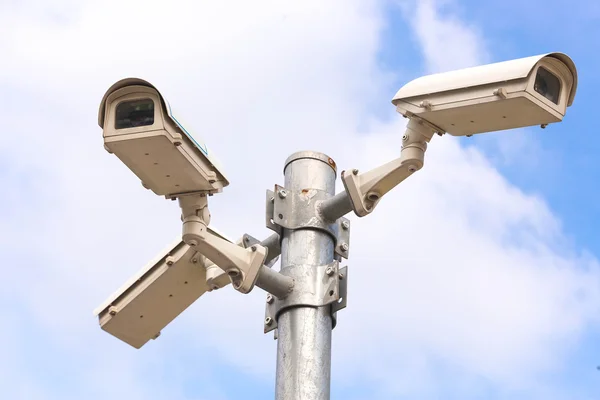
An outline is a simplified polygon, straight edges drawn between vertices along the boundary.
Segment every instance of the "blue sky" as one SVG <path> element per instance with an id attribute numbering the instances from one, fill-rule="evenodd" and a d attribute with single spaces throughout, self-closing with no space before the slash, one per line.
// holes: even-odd
<path id="1" fill-rule="evenodd" d="M 226 1 L 215 4 L 180 0 L 162 4 L 137 1 L 28 1 L 0 3 L 0 180 L 9 184 L 0 201 L 0 249 L 4 282 L 0 298 L 6 306 L 0 336 L 0 387 L 9 399 L 272 399 L 276 348 L 271 336 L 262 334 L 264 295 L 258 288 L 245 297 L 229 287 L 201 298 L 152 342 L 135 351 L 99 329 L 91 311 L 180 232 L 179 208 L 143 189 L 134 175 L 103 150 L 96 111 L 103 92 L 117 79 L 135 75 L 156 83 L 220 158 L 232 184 L 210 204 L 214 225 L 231 236 L 264 236 L 264 190 L 283 182 L 281 168 L 289 153 L 308 148 L 329 153 L 341 168 L 372 168 L 398 156 L 405 122 L 389 103 L 399 86 L 423 74 L 554 51 L 566 52 L 576 62 L 579 78 L 578 94 L 563 123 L 464 138 L 436 137 L 430 144 L 424 169 L 389 194 L 369 218 L 353 219 L 349 301 L 334 332 L 332 399 L 596 399 L 600 390 L 600 349 L 597 344 L 600 312 L 600 239 L 594 222 L 600 218 L 596 186 L 600 165 L 596 156 L 600 141 L 594 137 L 594 96 L 600 88 L 595 40 L 600 36 L 600 6 L 593 2 L 539 1 L 305 1 Z"/>

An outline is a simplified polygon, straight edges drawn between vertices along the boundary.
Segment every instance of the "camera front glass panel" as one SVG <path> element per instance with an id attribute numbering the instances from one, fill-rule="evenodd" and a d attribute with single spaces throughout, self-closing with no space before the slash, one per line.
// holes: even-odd
<path id="1" fill-rule="evenodd" d="M 561 82 L 558 77 L 546 69 L 540 66 L 537 71 L 536 77 L 534 85 L 534 90 L 549 100 L 558 105 L 561 86 Z"/>
<path id="2" fill-rule="evenodd" d="M 153 125 L 154 121 L 154 104 L 153 100 L 148 98 L 149 99 L 139 99 L 127 101 L 124 101 L 118 104 L 116 108 L 115 129 L 121 129 L 144 126 Z"/>

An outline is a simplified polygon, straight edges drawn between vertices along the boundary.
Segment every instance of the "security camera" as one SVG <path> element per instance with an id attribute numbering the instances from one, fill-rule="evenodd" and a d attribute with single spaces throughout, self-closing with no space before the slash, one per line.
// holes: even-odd
<path id="1" fill-rule="evenodd" d="M 345 193 L 323 203 L 320 207 L 320 212 L 329 218 L 340 217 L 349 205 L 358 217 L 362 217 L 371 213 L 385 194 L 424 166 L 424 157 L 428 144 L 435 133 L 441 134 L 448 133 L 455 136 L 470 136 L 474 134 L 538 125 L 544 127 L 548 124 L 562 121 L 568 107 L 573 103 L 577 86 L 577 71 L 571 58 L 561 52 L 541 55 L 421 77 L 408 83 L 397 92 L 392 101 L 398 112 L 410 120 L 402 137 L 402 147 L 400 157 L 369 171 L 359 174 L 359 169 L 341 172 Z"/>
<path id="2" fill-rule="evenodd" d="M 163 251 L 134 276 L 120 289 L 111 296 L 98 308 L 93 313 L 98 316 L 101 328 L 112 335 L 138 349 L 150 340 L 158 337 L 161 330 L 202 295 L 210 290 L 206 280 L 206 270 L 202 262 L 201 256 L 179 238 Z"/>
<path id="3" fill-rule="evenodd" d="M 568 107 L 572 105 L 577 87 L 577 73 L 574 62 L 564 53 L 549 53 L 546 54 L 421 77 L 409 82 L 398 91 L 392 101 L 399 113 L 408 118 L 416 119 L 426 124 L 439 133 L 448 133 L 455 136 L 460 136 L 537 125 L 544 127 L 548 124 L 562 121 Z"/>
<path id="4" fill-rule="evenodd" d="M 235 242 L 215 229 L 207 227 L 205 230 L 206 240 L 202 248 L 204 252 L 185 243 L 180 236 L 137 273 L 122 287 L 93 312 L 98 317 L 101 328 L 112 335 L 138 349 L 150 340 L 158 337 L 162 329 L 205 293 L 224 287 L 232 282 L 235 289 L 244 293 L 249 292 L 257 281 L 259 269 L 255 266 L 265 260 L 265 248 L 254 242 L 252 248 L 245 248 L 242 238 Z M 212 254 L 213 259 L 209 259 L 208 254 Z M 238 272 L 232 274 L 232 269 Z"/>
<path id="5" fill-rule="evenodd" d="M 103 130 L 104 146 L 107 151 L 114 154 L 141 180 L 143 185 L 158 195 L 162 195 L 173 199 L 182 194 L 199 192 L 209 194 L 221 192 L 228 182 L 219 164 L 206 145 L 193 136 L 174 115 L 170 105 L 156 87 L 144 80 L 135 78 L 127 78 L 114 83 L 104 95 L 99 108 L 98 123 Z"/>
<path id="6" fill-rule="evenodd" d="M 142 180 L 142 184 L 156 194 L 172 199 L 178 199 L 182 210 L 183 242 L 209 258 L 232 278 L 235 289 L 247 294 L 253 287 L 268 250 L 258 244 L 249 249 L 243 249 L 207 230 L 210 220 L 210 213 L 208 209 L 207 196 L 220 192 L 229 183 L 218 164 L 205 145 L 195 139 L 174 115 L 170 105 L 153 85 L 146 81 L 134 77 L 118 81 L 110 87 L 103 97 L 99 110 L 98 123 L 102 127 L 105 148 L 116 155 L 128 168 Z M 213 270 L 210 275 L 212 279 L 218 279 Z"/>

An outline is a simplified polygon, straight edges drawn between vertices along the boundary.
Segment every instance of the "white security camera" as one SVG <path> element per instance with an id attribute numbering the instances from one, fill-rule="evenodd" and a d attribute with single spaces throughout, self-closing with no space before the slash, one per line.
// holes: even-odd
<path id="1" fill-rule="evenodd" d="M 111 296 L 93 312 L 98 316 L 101 328 L 112 335 L 138 349 L 151 339 L 157 338 L 161 330 L 202 295 L 209 290 L 206 280 L 206 272 L 199 255 L 179 238 L 135 275 L 121 288 Z"/>
<path id="2" fill-rule="evenodd" d="M 173 114 L 170 105 L 153 85 L 146 81 L 135 78 L 127 78 L 119 81 L 112 85 L 105 94 L 99 108 L 98 122 L 103 131 L 104 144 L 107 151 L 114 154 L 141 180 L 143 185 L 158 195 L 163 195 L 169 198 L 177 198 L 179 194 L 200 193 L 212 194 L 220 192 L 229 183 L 217 161 L 205 144 L 195 139 Z"/>
<path id="3" fill-rule="evenodd" d="M 573 60 L 563 53 L 551 53 L 519 59 L 420 77 L 408 83 L 397 92 L 392 101 L 398 112 L 406 117 L 423 122 L 439 133 L 448 133 L 455 136 L 471 135 L 481 133 L 537 125 L 544 127 L 548 124 L 561 121 L 566 113 L 566 109 L 573 103 L 577 86 L 577 73 Z"/>
<path id="4" fill-rule="evenodd" d="M 227 285 L 232 282 L 229 276 L 198 252 L 186 244 L 178 237 L 175 241 L 162 251 L 157 256 L 138 272 L 93 312 L 98 317 L 101 328 L 112 335 L 136 348 L 140 348 L 151 339 L 157 338 L 161 330 L 172 321 L 203 294 Z M 214 229 L 208 228 L 208 233 L 232 244 L 230 239 Z"/>
<path id="5" fill-rule="evenodd" d="M 195 139 L 173 115 L 171 107 L 158 90 L 148 82 L 137 78 L 128 78 L 117 82 L 109 88 L 102 99 L 99 111 L 98 122 L 103 129 L 104 144 L 107 151 L 113 153 L 133 172 L 141 179 L 144 186 L 159 195 L 178 200 L 182 209 L 183 242 L 202 253 L 234 279 L 233 284 L 236 290 L 247 293 L 252 289 L 267 253 L 266 249 L 258 244 L 248 249 L 244 249 L 206 230 L 210 222 L 210 213 L 208 209 L 207 196 L 217 193 L 229 184 L 217 162 L 205 145 Z M 210 272 L 211 279 L 218 279 L 214 270 Z"/>
<path id="6" fill-rule="evenodd" d="M 423 167 L 425 151 L 434 134 L 448 133 L 455 136 L 470 136 L 474 134 L 538 125 L 543 128 L 548 124 L 562 121 L 568 107 L 573 103 L 577 86 L 577 71 L 571 58 L 561 52 L 541 55 L 421 77 L 408 83 L 397 92 L 392 101 L 399 113 L 410 119 L 402 139 L 402 148 L 400 157 L 372 170 L 359 174 L 359 169 L 341 172 L 346 194 L 332 199 L 321 206 L 321 212 L 330 218 L 339 216 L 340 204 L 350 204 L 356 215 L 362 217 L 372 212 L 382 197 L 393 188 Z"/>

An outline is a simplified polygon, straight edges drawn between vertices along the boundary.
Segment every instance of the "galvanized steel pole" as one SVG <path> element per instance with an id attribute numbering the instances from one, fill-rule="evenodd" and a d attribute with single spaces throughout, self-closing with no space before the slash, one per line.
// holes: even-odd
<path id="1" fill-rule="evenodd" d="M 332 319 L 330 305 L 321 307 L 307 306 L 297 306 L 282 310 L 277 322 L 278 330 L 276 384 L 276 400 L 330 400 Z M 334 260 L 334 239 L 325 232 L 311 228 L 301 228 L 292 230 L 284 229 L 281 247 L 281 261 L 282 271 L 292 266 L 293 274 L 309 274 L 311 269 L 330 263 Z M 284 169 L 286 189 L 294 191 L 313 189 L 324 191 L 333 196 L 335 192 L 336 169 L 332 159 L 323 154 L 315 152 L 298 152 L 288 158 Z"/>

